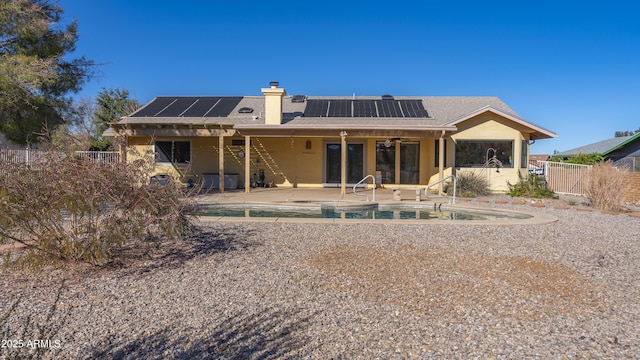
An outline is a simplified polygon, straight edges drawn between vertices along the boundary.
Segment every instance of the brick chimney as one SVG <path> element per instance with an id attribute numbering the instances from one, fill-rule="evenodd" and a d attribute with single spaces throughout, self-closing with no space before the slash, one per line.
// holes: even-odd
<path id="1" fill-rule="evenodd" d="M 280 125 L 282 122 L 282 108 L 283 98 L 286 94 L 286 90 L 282 88 L 278 88 L 279 83 L 276 81 L 272 81 L 270 84 L 270 88 L 262 88 L 261 90 L 265 97 L 265 125 Z"/>

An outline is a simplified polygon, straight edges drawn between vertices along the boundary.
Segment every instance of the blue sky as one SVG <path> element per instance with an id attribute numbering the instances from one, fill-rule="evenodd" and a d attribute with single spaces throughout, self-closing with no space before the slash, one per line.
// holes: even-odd
<path id="1" fill-rule="evenodd" d="M 112 0 L 108 1 L 60 0 L 59 5 L 65 9 L 65 20 L 78 19 L 80 38 L 75 52 L 101 64 L 97 77 L 85 85 L 80 97 L 94 97 L 101 88 L 128 89 L 133 97 L 144 103 L 160 95 L 260 95 L 260 89 L 275 79 L 291 94 L 322 95 L 423 95 L 498 96 L 527 120 L 558 133 L 558 138 L 535 142 L 531 153 L 553 153 L 612 137 L 617 130 L 634 130 L 640 128 L 640 2 L 634 1 L 428 1 L 298 1 L 279 0 L 216 1 Z"/>

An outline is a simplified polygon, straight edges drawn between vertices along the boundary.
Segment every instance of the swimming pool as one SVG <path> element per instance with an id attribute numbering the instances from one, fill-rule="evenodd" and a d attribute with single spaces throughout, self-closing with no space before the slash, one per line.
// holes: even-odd
<path id="1" fill-rule="evenodd" d="M 466 209 L 442 207 L 424 206 L 380 205 L 348 207 L 338 207 L 325 204 L 317 206 L 295 206 L 248 204 L 226 204 L 224 205 L 200 205 L 195 210 L 195 215 L 210 217 L 253 218 L 336 219 L 347 219 L 414 220 L 481 220 L 485 221 L 498 220 L 519 220 L 532 218 L 532 215 L 512 212 L 487 210 Z"/>

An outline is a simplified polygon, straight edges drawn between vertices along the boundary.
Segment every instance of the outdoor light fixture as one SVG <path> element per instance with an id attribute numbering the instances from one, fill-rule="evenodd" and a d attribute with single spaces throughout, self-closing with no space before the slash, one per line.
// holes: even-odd
<path id="1" fill-rule="evenodd" d="M 340 134 L 341 137 L 345 137 L 347 136 L 347 132 L 345 131 L 341 131 Z"/>

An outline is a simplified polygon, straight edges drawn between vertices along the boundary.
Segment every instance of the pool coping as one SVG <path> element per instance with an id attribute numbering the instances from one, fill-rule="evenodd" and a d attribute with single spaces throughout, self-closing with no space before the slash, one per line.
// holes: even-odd
<path id="1" fill-rule="evenodd" d="M 198 220 L 204 223 L 211 222 L 233 222 L 244 223 L 248 222 L 265 223 L 314 223 L 337 224 L 391 224 L 414 225 L 438 224 L 459 225 L 491 225 L 502 226 L 525 225 L 542 225 L 557 222 L 558 218 L 550 214 L 539 212 L 529 212 L 507 209 L 502 209 L 454 204 L 440 204 L 449 209 L 458 209 L 472 211 L 485 211 L 526 215 L 531 217 L 523 219 L 516 218 L 488 220 L 452 220 L 430 219 L 357 219 L 335 218 L 298 218 L 276 217 L 236 217 L 214 216 L 195 216 Z M 410 208 L 432 208 L 435 203 L 411 204 L 404 202 L 372 202 L 364 203 L 350 202 L 320 201 L 296 202 L 294 206 L 291 202 L 253 202 L 241 201 L 239 202 L 218 202 L 199 205 L 228 205 L 233 206 L 252 205 L 263 206 L 316 207 L 331 203 L 338 209 L 368 207 L 380 205 L 387 206 L 404 206 Z"/>

